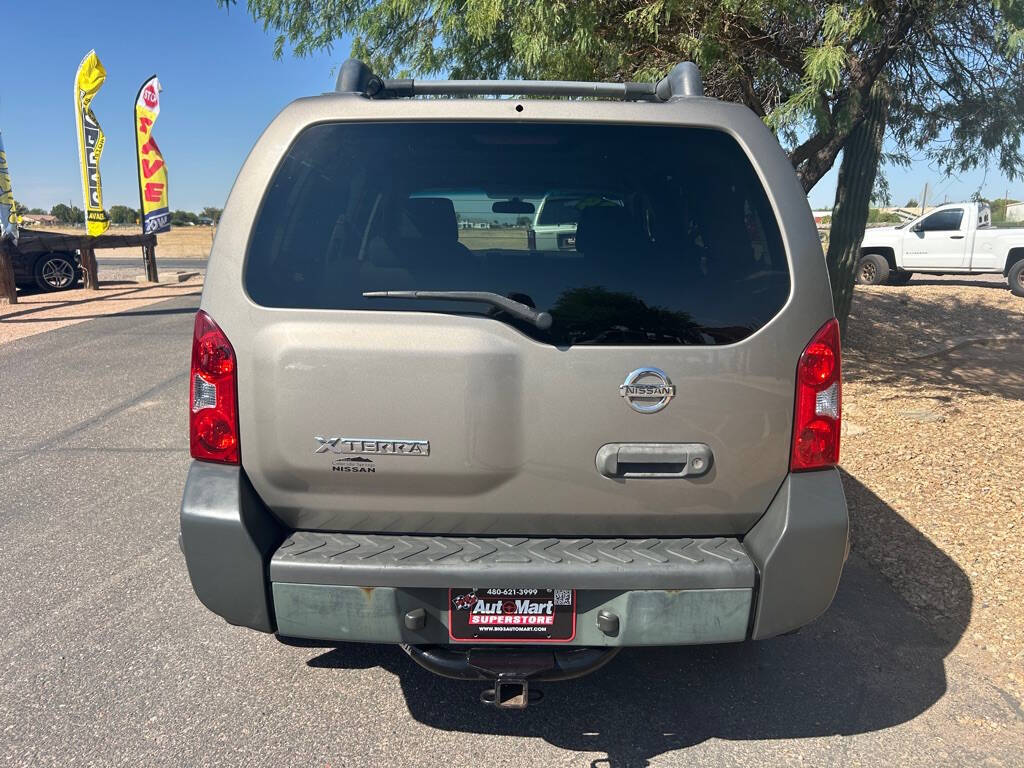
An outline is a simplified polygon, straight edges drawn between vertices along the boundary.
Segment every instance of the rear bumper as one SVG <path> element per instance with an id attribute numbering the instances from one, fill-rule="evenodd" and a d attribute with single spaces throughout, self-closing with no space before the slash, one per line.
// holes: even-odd
<path id="1" fill-rule="evenodd" d="M 837 471 L 789 475 L 761 520 L 741 539 L 546 539 L 337 534 L 287 531 L 264 506 L 239 468 L 192 462 L 181 509 L 181 542 L 193 587 L 203 604 L 232 623 L 291 636 L 332 641 L 362 641 L 418 645 L 451 643 L 448 633 L 448 587 L 501 587 L 573 588 L 577 590 L 577 630 L 573 645 L 610 647 L 730 642 L 769 637 L 796 629 L 821 614 L 833 599 L 847 551 L 848 517 L 842 488 Z M 616 632 L 598 626 L 597 615 L 605 611 L 619 618 Z"/>

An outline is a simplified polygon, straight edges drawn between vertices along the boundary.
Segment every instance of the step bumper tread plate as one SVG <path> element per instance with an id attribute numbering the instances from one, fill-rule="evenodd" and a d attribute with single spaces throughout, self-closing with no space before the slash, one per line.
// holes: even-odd
<path id="1" fill-rule="evenodd" d="M 276 583 L 435 588 L 454 587 L 614 589 L 753 589 L 757 572 L 742 544 L 735 538 L 539 538 L 427 536 L 388 534 L 357 534 L 297 531 L 287 538 L 270 560 L 270 580 Z"/>

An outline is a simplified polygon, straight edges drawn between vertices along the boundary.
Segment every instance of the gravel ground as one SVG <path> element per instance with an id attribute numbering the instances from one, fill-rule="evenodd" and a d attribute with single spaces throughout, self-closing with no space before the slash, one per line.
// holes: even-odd
<path id="1" fill-rule="evenodd" d="M 844 440 L 842 461 L 851 509 L 854 549 L 874 563 L 907 601 L 946 638 L 961 638 L 956 652 L 970 656 L 1020 711 L 1024 692 L 1024 566 L 1020 538 L 1024 523 L 1024 422 L 1019 417 L 1024 386 L 1024 299 L 1011 295 L 1002 277 L 969 278 L 916 276 L 907 287 L 857 287 L 844 352 Z"/>
<path id="2" fill-rule="evenodd" d="M 103 315 L 133 311 L 153 303 L 180 296 L 198 294 L 202 288 L 204 269 L 189 270 L 201 274 L 180 283 L 148 284 L 135 282 L 145 274 L 142 267 L 108 267 L 101 264 L 99 268 L 100 285 L 98 293 L 80 288 L 68 291 L 45 293 L 19 290 L 17 305 L 0 305 L 0 344 L 85 321 Z M 165 269 L 164 276 L 170 273 Z"/>

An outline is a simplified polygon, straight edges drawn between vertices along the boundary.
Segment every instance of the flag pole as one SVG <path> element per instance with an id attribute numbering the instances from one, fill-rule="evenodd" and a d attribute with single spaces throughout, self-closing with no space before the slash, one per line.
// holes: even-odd
<path id="1" fill-rule="evenodd" d="M 142 96 L 143 90 L 150 81 L 157 77 L 155 73 L 143 81 L 136 96 L 132 109 L 133 131 L 135 137 L 137 176 L 139 191 L 139 223 L 145 236 L 145 213 L 144 194 L 141 163 L 141 148 L 139 141 L 138 111 L 137 106 Z M 157 266 L 155 259 L 155 245 L 143 245 L 143 258 L 147 280 L 153 282 L 159 282 Z"/>

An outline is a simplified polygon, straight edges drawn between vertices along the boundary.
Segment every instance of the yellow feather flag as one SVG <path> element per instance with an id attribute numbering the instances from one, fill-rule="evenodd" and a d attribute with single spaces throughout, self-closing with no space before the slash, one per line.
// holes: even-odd
<path id="1" fill-rule="evenodd" d="M 74 99 L 79 151 L 87 228 L 88 234 L 94 236 L 103 234 L 109 228 L 109 220 L 103 208 L 101 182 L 99 164 L 105 140 L 103 132 L 90 107 L 92 100 L 105 81 L 106 72 L 94 50 L 88 53 L 82 61 L 76 73 Z"/>
<path id="2" fill-rule="evenodd" d="M 142 84 L 136 99 L 135 108 L 135 127 L 143 232 L 156 234 L 170 230 L 170 216 L 168 204 L 167 173 L 165 161 L 152 133 L 153 126 L 160 112 L 160 96 L 161 84 L 154 74 Z"/>
<path id="3" fill-rule="evenodd" d="M 0 240 L 9 239 L 16 247 L 19 238 L 18 213 L 16 209 L 8 166 L 2 138 L 0 134 Z"/>

